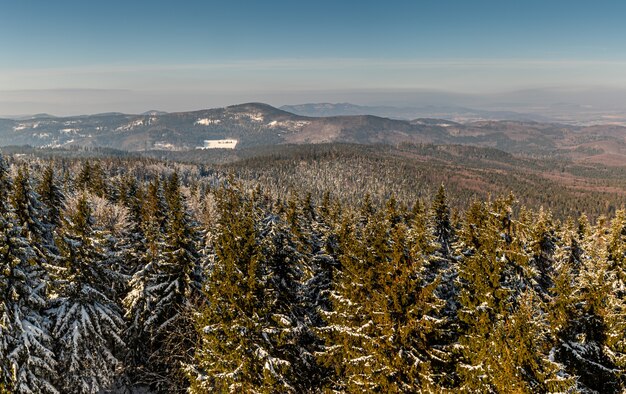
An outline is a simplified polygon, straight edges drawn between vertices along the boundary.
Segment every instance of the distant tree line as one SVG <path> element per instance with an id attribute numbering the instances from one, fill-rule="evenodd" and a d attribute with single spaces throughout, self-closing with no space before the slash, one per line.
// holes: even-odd
<path id="1" fill-rule="evenodd" d="M 0 393 L 93 393 L 114 391 L 271 393 L 356 392 L 619 393 L 626 390 L 626 210 L 618 209 L 612 217 L 555 219 L 549 211 L 520 206 L 513 195 L 474 201 L 462 209 L 451 211 L 446 188 L 439 186 L 433 198 L 405 203 L 392 196 L 376 202 L 366 192 L 359 202 L 349 203 L 326 192 L 319 198 L 292 188 L 286 196 L 195 165 L 147 160 L 35 160 L 28 162 L 10 158 L 11 164 L 0 157 Z"/>

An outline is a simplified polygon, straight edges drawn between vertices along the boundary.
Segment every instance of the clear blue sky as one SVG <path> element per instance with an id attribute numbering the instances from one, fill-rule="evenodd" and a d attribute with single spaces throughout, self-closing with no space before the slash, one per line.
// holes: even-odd
<path id="1" fill-rule="evenodd" d="M 328 98 L 349 100 L 353 91 L 425 89 L 472 93 L 495 92 L 531 88 L 579 86 L 626 88 L 626 1 L 480 1 L 368 1 L 158 1 L 63 1 L 0 0 L 0 114 L 38 111 L 76 113 L 97 109 L 134 111 L 155 106 L 165 110 L 183 110 L 255 99 L 281 103 Z"/>

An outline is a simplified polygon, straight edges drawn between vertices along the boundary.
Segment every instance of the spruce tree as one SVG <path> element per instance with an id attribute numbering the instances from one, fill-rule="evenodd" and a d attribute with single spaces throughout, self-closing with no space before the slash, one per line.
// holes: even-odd
<path id="1" fill-rule="evenodd" d="M 164 286 L 159 286 L 160 275 L 158 270 L 159 264 L 165 245 L 164 233 L 165 229 L 166 208 L 159 180 L 157 179 L 148 185 L 141 213 L 141 223 L 138 227 L 141 233 L 139 243 L 135 244 L 133 259 L 136 263 L 137 267 L 129 282 L 129 291 L 123 301 L 126 319 L 128 324 L 124 337 L 128 350 L 126 355 L 127 373 L 131 385 L 148 385 L 155 384 L 163 379 L 152 371 L 150 361 L 151 354 L 156 351 L 151 343 L 156 331 L 156 319 L 153 315 L 154 306 L 161 296 L 156 292 Z"/>
<path id="2" fill-rule="evenodd" d="M 43 313 L 46 306 L 46 273 L 43 267 L 46 256 L 42 250 L 45 246 L 45 229 L 39 221 L 40 215 L 34 210 L 38 205 L 35 196 L 31 194 L 27 173 L 20 169 L 13 191 L 11 201 L 15 207 L 23 211 L 18 213 L 15 208 L 9 205 L 6 199 L 0 201 L 0 287 L 0 386 L 9 392 L 22 393 L 40 392 L 45 393 L 57 393 L 56 388 L 52 384 L 55 362 L 48 330 L 48 325 Z M 0 184 L 11 187 L 3 160 L 0 156 Z M 40 249 L 34 245 L 43 244 Z"/>
<path id="3" fill-rule="evenodd" d="M 441 184 L 433 201 L 431 209 L 432 213 L 432 218 L 434 226 L 434 231 L 436 239 L 440 243 L 442 252 L 446 255 L 448 254 L 451 246 L 453 233 L 450 218 L 450 210 L 447 201 L 447 197 L 445 188 L 443 184 Z"/>
<path id="4" fill-rule="evenodd" d="M 47 210 L 47 215 L 48 221 L 53 225 L 58 227 L 61 223 L 61 209 L 63 202 L 63 195 L 56 182 L 52 162 L 45 169 L 43 173 L 42 178 L 37 189 L 37 191 L 40 196 L 40 200 L 45 206 Z"/>
<path id="5" fill-rule="evenodd" d="M 569 300 L 568 318 L 559 331 L 559 341 L 555 350 L 556 359 L 565 365 L 567 372 L 578 377 L 578 388 L 583 392 L 596 392 L 617 393 L 623 391 L 624 383 L 622 376 L 623 366 L 620 370 L 621 349 L 619 344 L 623 337 L 623 327 L 620 315 L 621 307 L 613 292 L 609 262 L 611 248 L 607 238 L 606 219 L 601 217 L 592 229 L 584 218 L 579 223 L 579 236 L 583 252 L 580 255 L 580 267 L 573 286 L 573 293 Z"/>
<path id="6" fill-rule="evenodd" d="M 433 354 L 430 347 L 430 340 L 437 335 L 440 321 L 434 317 L 442 303 L 434 294 L 438 282 L 427 282 L 422 274 L 427 257 L 408 247 L 407 230 L 404 224 L 385 219 L 382 215 L 367 209 L 356 229 L 346 222 L 340 240 L 340 268 L 335 277 L 335 283 L 330 294 L 332 310 L 322 313 L 328 324 L 318 329 L 325 340 L 325 350 L 319 353 L 319 361 L 334 372 L 326 386 L 331 390 L 357 392 L 413 392 L 435 390 L 435 381 L 430 364 Z"/>
<path id="7" fill-rule="evenodd" d="M 317 345 L 317 340 L 311 328 L 311 309 L 314 304 L 304 291 L 302 286 L 306 255 L 298 250 L 299 245 L 295 234 L 291 233 L 286 223 L 282 223 L 279 217 L 270 214 L 262 221 L 259 233 L 259 244 L 263 257 L 261 261 L 264 287 L 263 302 L 267 305 L 270 315 L 264 330 L 270 343 L 270 356 L 282 361 L 277 367 L 264 370 L 265 380 L 278 388 L 282 386 L 286 390 L 305 393 L 315 387 L 314 382 L 320 380 L 319 372 L 313 352 Z"/>
<path id="8" fill-rule="evenodd" d="M 413 207 L 408 224 L 407 238 L 410 248 L 409 252 L 412 259 L 419 262 L 421 269 L 419 273 L 423 278 L 423 284 L 436 283 L 434 293 L 441 303 L 438 308 L 434 308 L 430 315 L 437 322 L 436 329 L 430 338 L 431 366 L 433 370 L 433 378 L 440 387 L 454 387 L 456 383 L 454 348 L 458 340 L 458 330 L 459 326 L 457 314 L 459 307 L 459 291 L 457 285 L 458 268 L 456 259 L 451 256 L 445 256 L 442 252 L 442 247 L 436 235 L 436 230 L 433 219 L 428 213 L 423 203 L 418 200 Z"/>
<path id="9" fill-rule="evenodd" d="M 612 219 L 608 242 L 608 261 L 607 274 L 610 287 L 609 298 L 608 302 L 609 306 L 607 345 L 610 350 L 612 361 L 620 371 L 620 388 L 626 391 L 626 210 L 622 209 L 617 211 L 615 217 Z"/>
<path id="10" fill-rule="evenodd" d="M 83 165 L 83 166 L 76 179 L 76 185 L 79 189 L 84 191 L 86 190 L 100 197 L 104 197 L 107 193 L 107 186 L 105 180 L 106 176 L 99 161 L 92 165 L 90 161 L 86 160 Z"/>
<path id="11" fill-rule="evenodd" d="M 130 344 L 131 360 L 131 379 L 136 384 L 144 384 L 158 390 L 181 390 L 185 383 L 181 372 L 182 364 L 192 357 L 189 334 L 194 328 L 187 317 L 200 290 L 200 279 L 197 271 L 198 261 L 195 246 L 195 238 L 190 225 L 179 183 L 178 177 L 175 173 L 165 187 L 165 193 L 161 197 L 161 190 L 157 182 L 150 185 L 148 195 L 145 229 L 147 243 L 144 256 L 140 258 L 140 268 L 133 276 L 130 282 L 130 290 L 124 301 L 127 319 L 131 320 L 126 336 Z"/>
<path id="12" fill-rule="evenodd" d="M 14 182 L 13 192 L 10 201 L 16 213 L 18 223 L 22 229 L 22 233 L 29 241 L 43 260 L 47 260 L 53 247 L 52 230 L 52 225 L 49 213 L 40 202 L 40 198 L 31 186 L 31 181 L 28 169 L 27 167 L 20 167 Z"/>
<path id="13" fill-rule="evenodd" d="M 509 197 L 486 204 L 475 203 L 470 208 L 461 234 L 459 246 L 464 256 L 459 271 L 461 336 L 459 340 L 460 360 L 457 370 L 460 378 L 460 390 L 464 392 L 502 392 L 508 390 L 519 392 L 552 392 L 567 389 L 572 383 L 568 380 L 559 378 L 560 366 L 552 361 L 546 351 L 549 347 L 547 325 L 541 321 L 542 312 L 529 283 L 529 256 L 525 251 L 525 242 L 512 219 L 512 209 L 513 197 Z"/>
<path id="14" fill-rule="evenodd" d="M 532 221 L 525 224 L 529 229 L 529 243 L 528 248 L 531 255 L 529 266 L 534 272 L 531 279 L 535 292 L 545 299 L 552 284 L 553 271 L 555 266 L 553 256 L 557 242 L 554 223 L 551 213 L 546 211 L 541 207 L 538 214 L 530 216 Z"/>
<path id="15" fill-rule="evenodd" d="M 207 302 L 196 318 L 196 327 L 201 339 L 196 349 L 195 362 L 187 368 L 192 392 L 269 392 L 276 390 L 293 391 L 293 388 L 271 379 L 273 372 L 280 371 L 286 365 L 286 361 L 271 355 L 268 333 L 264 331 L 270 311 L 263 302 L 263 273 L 261 265 L 262 254 L 257 242 L 258 237 L 252 205 L 249 201 L 244 201 L 240 192 L 231 186 L 220 190 L 218 194 L 219 230 L 215 243 L 215 261 L 206 283 L 205 290 Z M 264 373 L 265 368 L 270 374 Z"/>
<path id="16" fill-rule="evenodd" d="M 119 306 L 114 301 L 114 295 L 111 290 L 113 282 L 118 276 L 109 265 L 110 261 L 107 257 L 107 251 L 103 249 L 103 241 L 93 226 L 93 219 L 87 197 L 82 194 L 71 209 L 58 232 L 56 241 L 60 252 L 60 258 L 54 274 L 54 294 L 48 314 L 53 320 L 52 331 L 57 361 L 57 387 L 61 392 L 84 393 L 96 393 L 110 387 L 121 364 L 120 352 L 125 346 L 121 337 L 124 327 L 124 323 Z"/>

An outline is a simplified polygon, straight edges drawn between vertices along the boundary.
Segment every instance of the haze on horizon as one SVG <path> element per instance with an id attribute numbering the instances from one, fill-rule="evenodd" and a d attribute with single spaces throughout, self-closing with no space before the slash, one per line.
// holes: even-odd
<path id="1" fill-rule="evenodd" d="M 253 1 L 225 2 L 185 1 L 88 2 L 63 0 L 55 2 L 7 0 L 0 10 L 0 115 L 30 114 L 44 112 L 63 115 L 116 111 L 136 114 L 147 110 L 182 111 L 260 100 L 276 106 L 309 102 L 349 102 L 366 105 L 460 105 L 495 108 L 501 102 L 505 109 L 552 105 L 564 103 L 613 109 L 626 105 L 626 27 L 621 20 L 626 13 L 626 3 L 611 1 L 527 1 L 523 2 L 477 1 L 416 1 L 321 1 L 305 3 L 288 1 L 257 2 Z"/>

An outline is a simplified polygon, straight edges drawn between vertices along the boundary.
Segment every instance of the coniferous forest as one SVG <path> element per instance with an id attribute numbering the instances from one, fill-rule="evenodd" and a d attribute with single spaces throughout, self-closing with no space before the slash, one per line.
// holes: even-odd
<path id="1" fill-rule="evenodd" d="M 285 193 L 198 165 L 129 158 L 78 159 L 23 159 L 16 155 L 0 159 L 0 392 L 17 393 L 211 393 L 442 393 L 620 393 L 626 391 L 626 212 L 622 207 L 609 217 L 561 217 L 539 207 L 521 206 L 513 194 L 469 201 L 452 210 L 444 184 L 430 198 L 372 200 L 365 189 L 358 203 L 348 202 L 328 192 L 315 195 L 292 189 Z"/>

